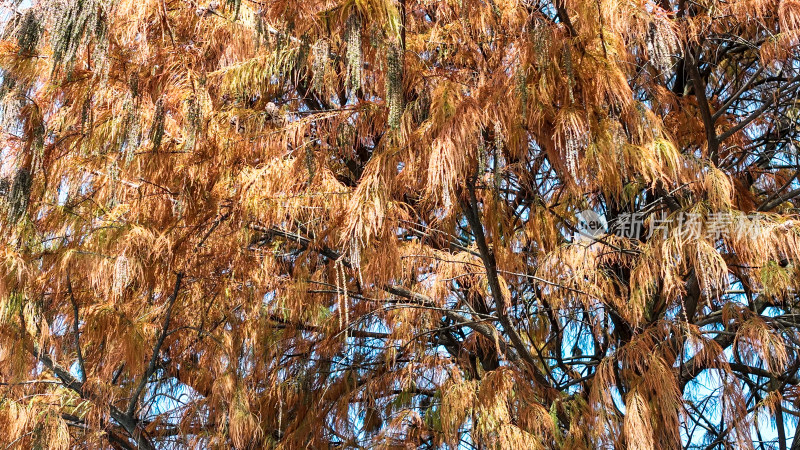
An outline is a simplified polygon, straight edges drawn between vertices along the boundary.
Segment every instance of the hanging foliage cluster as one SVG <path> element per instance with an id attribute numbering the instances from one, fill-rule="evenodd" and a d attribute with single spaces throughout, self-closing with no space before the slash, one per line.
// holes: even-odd
<path id="1" fill-rule="evenodd" d="M 533 448 L 552 449 L 797 448 L 800 444 L 800 296 L 800 155 L 800 3 L 795 0 L 621 0 L 493 1 L 330 0 L 326 1 L 7 0 L 0 7 L 0 444 L 8 448 Z"/>

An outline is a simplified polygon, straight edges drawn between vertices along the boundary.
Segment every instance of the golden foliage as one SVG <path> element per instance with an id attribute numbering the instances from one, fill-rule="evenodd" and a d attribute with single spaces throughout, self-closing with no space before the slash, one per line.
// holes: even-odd
<path id="1" fill-rule="evenodd" d="M 0 445 L 12 448 L 323 448 L 459 447 L 466 442 L 482 448 L 669 448 L 710 442 L 732 448 L 749 448 L 758 413 L 782 424 L 797 411 L 799 249 L 797 170 L 800 6 L 797 0 L 663 1 L 572 0 L 561 2 L 331 0 L 306 2 L 61 0 L 2 3 L 0 51 Z M 705 429 L 703 438 L 682 429 L 682 424 Z"/>

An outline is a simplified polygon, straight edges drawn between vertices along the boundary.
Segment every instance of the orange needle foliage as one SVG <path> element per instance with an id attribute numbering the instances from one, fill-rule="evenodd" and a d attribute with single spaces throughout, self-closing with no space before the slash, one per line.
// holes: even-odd
<path id="1" fill-rule="evenodd" d="M 342 1 L 4 0 L 0 54 L 0 444 L 5 448 L 544 448 L 800 448 L 793 424 L 800 408 L 798 161 L 800 3 L 796 0 L 533 0 L 346 0 Z M 641 233 L 618 233 L 611 227 L 576 233 L 590 212 L 611 225 L 640 219 Z"/>

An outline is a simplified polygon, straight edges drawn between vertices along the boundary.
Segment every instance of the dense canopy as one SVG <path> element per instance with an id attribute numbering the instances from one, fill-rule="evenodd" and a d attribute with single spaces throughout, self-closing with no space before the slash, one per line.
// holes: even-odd
<path id="1" fill-rule="evenodd" d="M 0 441 L 3 448 L 239 448 L 480 448 L 553 449 L 800 448 L 795 432 L 800 410 L 800 156 L 800 0 L 226 0 L 4 0 L 0 12 Z"/>

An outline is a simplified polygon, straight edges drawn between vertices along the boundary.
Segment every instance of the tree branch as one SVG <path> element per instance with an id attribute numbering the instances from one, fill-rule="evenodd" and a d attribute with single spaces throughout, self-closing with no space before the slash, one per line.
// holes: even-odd
<path id="1" fill-rule="evenodd" d="M 688 53 L 691 59 L 688 64 L 688 67 L 701 115 L 704 125 L 708 147 L 709 157 L 714 164 L 718 165 L 718 157 L 719 141 L 717 138 L 714 125 L 715 121 L 711 113 L 705 90 L 706 86 L 699 72 L 698 66 L 699 64 L 699 58 L 690 50 Z"/>
<path id="2" fill-rule="evenodd" d="M 483 262 L 491 292 L 497 306 L 497 313 L 504 330 L 508 334 L 513 346 L 527 365 L 536 382 L 549 391 L 552 387 L 542 372 L 536 364 L 536 360 L 525 345 L 508 315 L 508 305 L 503 295 L 498 276 L 495 258 L 488 246 L 480 219 L 473 181 L 466 182 L 469 199 L 463 206 L 464 213 L 471 228 Z"/>
<path id="3" fill-rule="evenodd" d="M 768 108 L 784 94 L 784 89 L 779 88 L 775 94 L 765 102 L 761 107 L 754 111 L 747 117 L 740 122 L 735 126 L 718 136 L 718 142 L 722 142 L 742 129 L 754 120 L 760 117 L 764 111 Z M 800 80 L 800 75 L 797 75 L 788 81 L 787 84 L 791 84 Z"/>
<path id="4" fill-rule="evenodd" d="M 139 399 L 149 379 L 155 371 L 161 348 L 168 333 L 172 311 L 184 276 L 184 272 L 178 272 L 173 292 L 168 300 L 168 305 L 160 335 L 153 350 L 151 358 L 145 373 L 139 383 L 129 404 L 125 414 L 129 417 L 133 417 L 134 412 Z"/>
<path id="5" fill-rule="evenodd" d="M 81 381 L 86 382 L 86 371 L 80 343 L 79 316 L 79 309 L 75 299 L 69 274 L 67 274 L 67 290 L 72 306 L 74 317 L 73 328 L 74 340 L 79 368 L 81 372 Z"/>
<path id="6" fill-rule="evenodd" d="M 85 390 L 82 382 L 76 379 L 65 369 L 56 364 L 50 357 L 35 346 L 35 344 L 30 344 L 28 351 L 41 362 L 44 366 L 58 377 L 64 386 L 74 391 L 82 398 L 97 402 L 99 400 L 97 396 Z M 137 449 L 146 450 L 156 450 L 155 446 L 145 437 L 137 421 L 131 417 L 125 414 L 112 404 L 108 404 L 111 418 L 121 425 L 133 440 L 135 441 Z M 116 440 L 118 443 L 125 441 L 109 433 L 109 440 Z"/>

